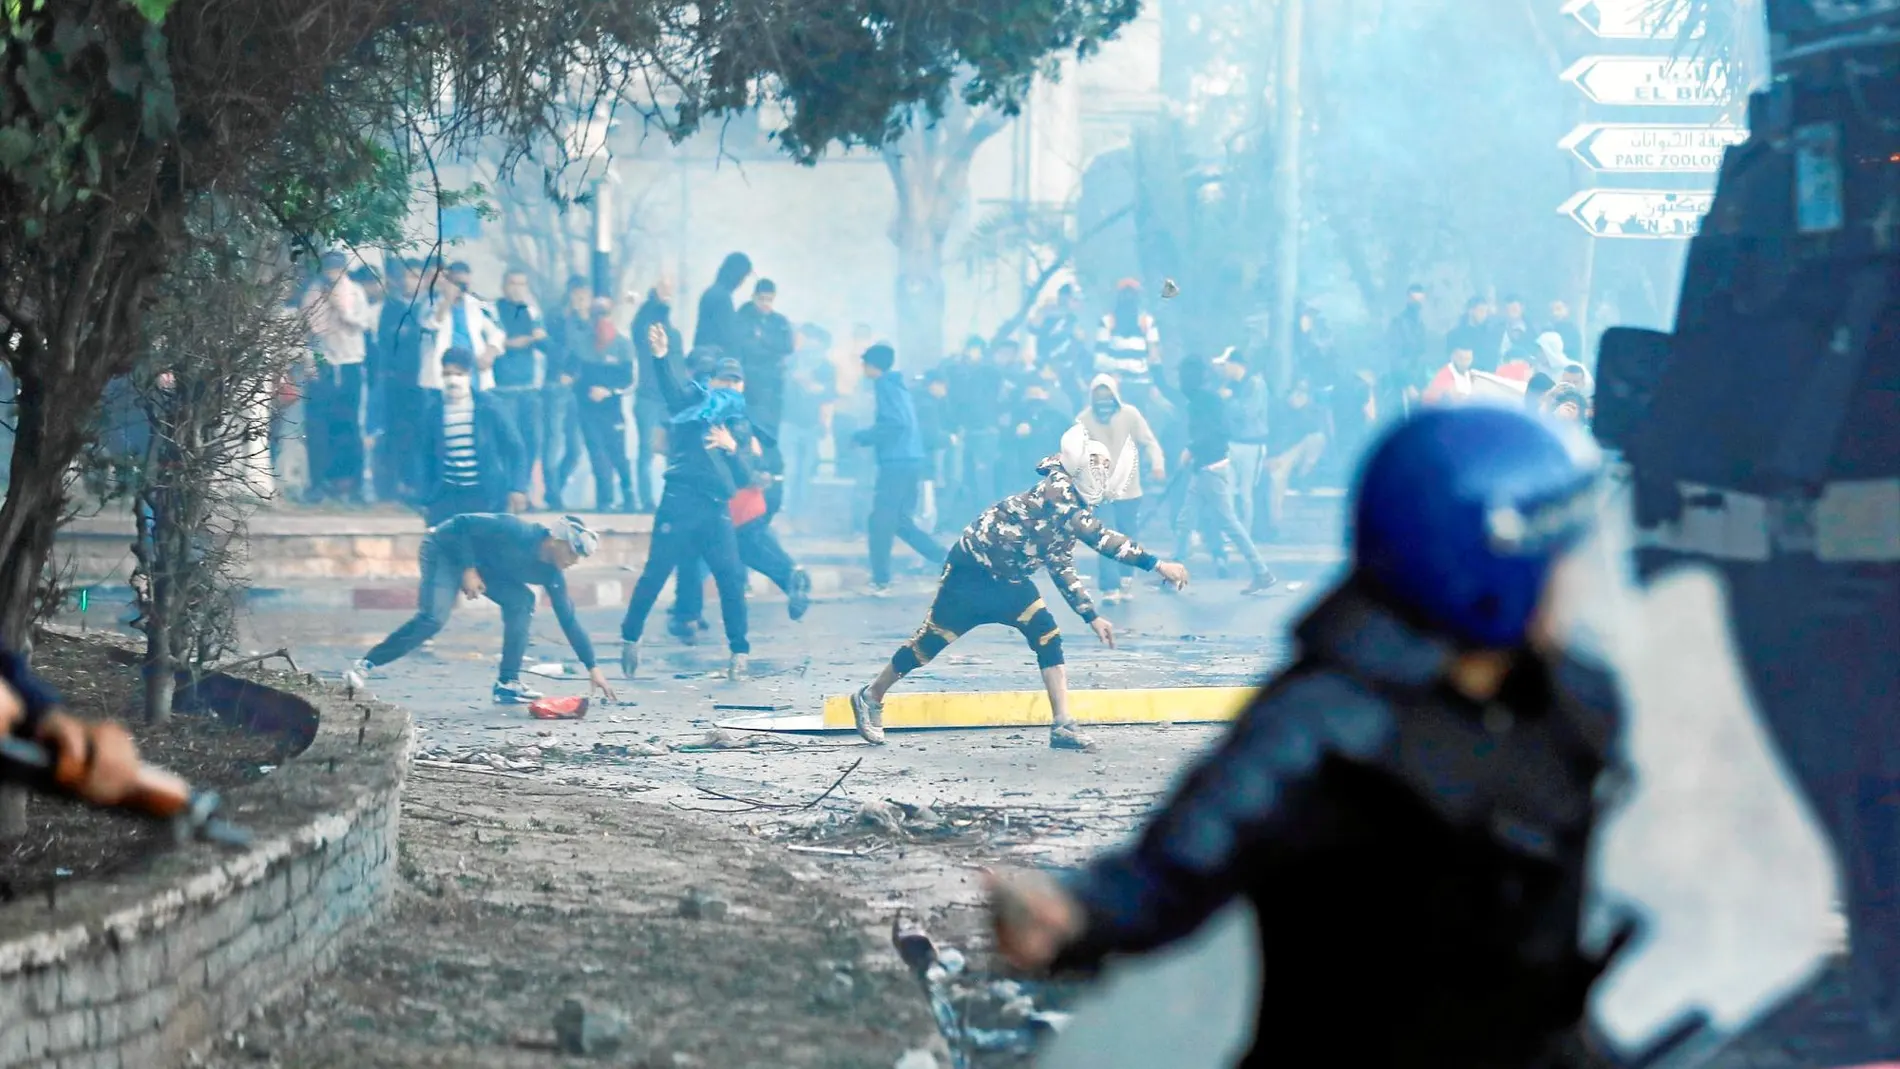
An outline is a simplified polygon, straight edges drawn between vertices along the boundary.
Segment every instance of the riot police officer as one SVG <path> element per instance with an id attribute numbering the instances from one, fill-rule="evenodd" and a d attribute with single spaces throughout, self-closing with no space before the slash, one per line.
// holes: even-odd
<path id="1" fill-rule="evenodd" d="M 1621 711 L 1612 677 L 1568 653 L 1547 591 L 1592 526 L 1599 466 L 1590 447 L 1521 410 L 1477 406 L 1428 411 L 1395 427 L 1369 454 L 1355 492 L 1351 572 L 1297 627 L 1298 661 L 1262 689 L 1220 747 L 1191 770 L 1135 843 L 1061 879 L 1032 873 L 989 878 L 999 952 L 1018 969 L 1091 969 L 1109 955 L 1146 953 L 1184 938 L 1233 897 L 1248 898 L 1257 912 L 1264 970 L 1251 1066 L 1317 1057 L 1342 1067 L 1516 1067 L 1564 1064 L 1584 1051 L 1585 996 L 1606 962 L 1579 949 L 1588 852 Z"/>

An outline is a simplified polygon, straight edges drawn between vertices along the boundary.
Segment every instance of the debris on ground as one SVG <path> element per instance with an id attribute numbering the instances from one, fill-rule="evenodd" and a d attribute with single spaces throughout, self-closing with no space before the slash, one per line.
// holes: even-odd
<path id="1" fill-rule="evenodd" d="M 691 888 L 681 898 L 679 904 L 679 915 L 684 918 L 695 920 L 704 919 L 717 921 L 725 918 L 729 909 L 729 904 L 725 899 L 698 888 Z"/>
<path id="2" fill-rule="evenodd" d="M 663 1069 L 884 1069 L 934 1031 L 928 1005 L 886 946 L 869 938 L 865 907 L 830 882 L 792 874 L 782 851 L 757 849 L 759 839 L 733 823 L 536 781 L 464 774 L 425 766 L 414 769 L 404 792 L 399 875 L 386 917 L 343 946 L 336 970 L 273 1003 L 244 1028 L 244 1050 L 231 1039 L 207 1052 L 206 1069 L 257 1069 L 256 1048 L 271 1050 L 277 1069 L 434 1066 L 479 1069 L 592 1064 Z M 850 976 L 853 993 L 836 1008 L 812 1008 L 813 998 L 839 973 Z M 743 887 L 745 929 L 708 919 Z M 617 1032 L 622 1038 L 613 1053 L 561 1054 Z M 570 998 L 582 1004 L 578 1029 L 552 1020 Z M 678 906 L 689 894 L 699 902 L 701 920 L 680 916 Z"/>
<path id="3" fill-rule="evenodd" d="M 893 1069 L 941 1069 L 940 1063 L 934 1054 L 927 1050 L 919 1049 L 914 1049 L 907 1052 L 897 1060 Z"/>
<path id="4" fill-rule="evenodd" d="M 591 1055 L 611 1053 L 619 1048 L 627 1036 L 629 1025 L 624 1016 L 589 1004 L 582 999 L 569 997 L 552 1018 L 557 1044 L 561 1052 L 573 1055 Z"/>
<path id="5" fill-rule="evenodd" d="M 857 824 L 895 834 L 903 834 L 903 826 L 900 811 L 888 802 L 872 801 L 861 806 L 857 812 Z"/>

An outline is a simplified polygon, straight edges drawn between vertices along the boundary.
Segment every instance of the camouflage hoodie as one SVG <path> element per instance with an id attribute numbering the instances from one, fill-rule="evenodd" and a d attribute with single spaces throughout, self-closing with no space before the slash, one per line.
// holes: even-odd
<path id="1" fill-rule="evenodd" d="M 1093 514 L 1054 455 L 1037 464 L 1042 480 L 1028 491 L 1005 498 L 988 508 L 963 532 L 958 545 L 997 577 L 1006 580 L 1028 580 L 1045 564 L 1070 608 L 1090 623 L 1098 616 L 1073 560 L 1077 541 L 1123 564 L 1151 571 L 1160 559 L 1125 535 L 1107 528 Z"/>

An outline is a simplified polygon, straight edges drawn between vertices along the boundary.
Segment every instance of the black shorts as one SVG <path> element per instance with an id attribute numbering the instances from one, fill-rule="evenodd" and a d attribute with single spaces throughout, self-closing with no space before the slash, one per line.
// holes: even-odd
<path id="1" fill-rule="evenodd" d="M 1031 581 L 999 578 L 958 545 L 951 550 L 936 595 L 925 619 L 910 641 L 898 651 L 892 662 L 902 676 L 928 663 L 953 641 L 974 628 L 988 624 L 1001 624 L 1018 630 L 1036 655 L 1038 666 L 1045 669 L 1065 663 L 1059 628 L 1040 592 Z"/>

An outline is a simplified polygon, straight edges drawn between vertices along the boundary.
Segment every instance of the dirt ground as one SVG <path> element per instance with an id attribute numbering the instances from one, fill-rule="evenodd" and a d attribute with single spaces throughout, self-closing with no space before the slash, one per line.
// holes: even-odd
<path id="1" fill-rule="evenodd" d="M 289 995 L 219 1043 L 202 1064 L 299 1067 L 416 1066 L 494 1067 L 562 1064 L 553 1021 L 567 999 L 578 998 L 625 1038 L 584 1063 L 650 1067 L 886 1069 L 908 1050 L 928 1047 L 936 1034 L 924 999 L 883 936 L 902 902 L 855 899 L 813 860 L 938 839 L 951 850 L 975 820 L 949 815 L 933 830 L 873 825 L 846 811 L 744 820 L 719 812 L 688 812 L 607 791 L 575 789 L 511 774 L 416 766 L 404 799 L 400 881 L 389 913 L 355 940 L 332 975 Z M 977 925 L 972 910 L 924 916 L 935 932 L 964 942 Z M 836 854 L 801 854 L 786 847 L 806 843 Z M 688 897 L 702 903 L 700 917 L 683 916 Z"/>
<path id="2" fill-rule="evenodd" d="M 139 667 L 111 660 L 101 646 L 47 634 L 35 644 L 33 668 L 62 694 L 71 712 L 87 718 L 120 718 L 130 727 L 145 761 L 176 772 L 197 787 L 222 790 L 257 779 L 288 756 L 288 743 L 280 738 L 254 734 L 207 715 L 179 713 L 160 725 L 142 724 L 142 677 Z M 160 824 L 132 816 L 106 812 L 57 799 L 36 797 L 28 803 L 29 835 L 0 848 L 0 898 L 41 893 L 61 881 L 105 874 L 132 866 L 169 844 L 169 831 Z"/>

